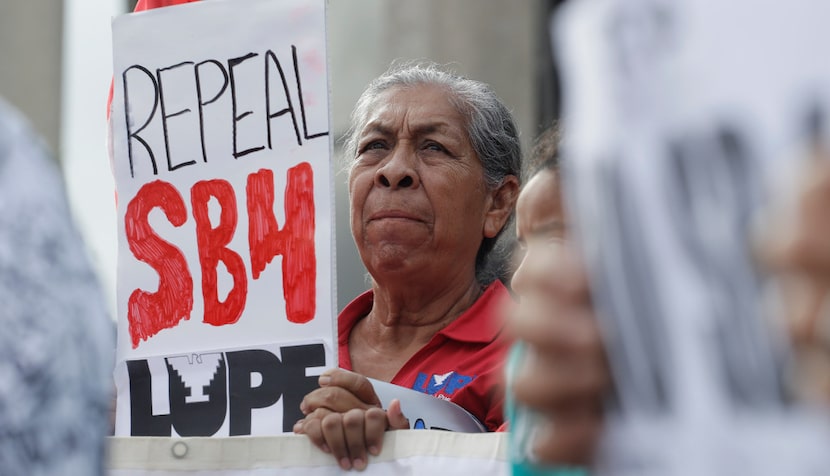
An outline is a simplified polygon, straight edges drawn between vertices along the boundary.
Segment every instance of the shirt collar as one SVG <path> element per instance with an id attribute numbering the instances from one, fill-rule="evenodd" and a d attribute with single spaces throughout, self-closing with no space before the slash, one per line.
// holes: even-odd
<path id="1" fill-rule="evenodd" d="M 472 305 L 450 324 L 437 333 L 453 340 L 474 343 L 486 343 L 494 341 L 504 327 L 505 318 L 502 311 L 504 309 L 506 300 L 512 299 L 505 286 L 497 279 L 487 287 L 484 292 Z"/>
<path id="2" fill-rule="evenodd" d="M 510 294 L 501 281 L 496 280 L 487 287 L 483 293 L 472 305 L 450 324 L 441 330 L 437 334 L 456 341 L 476 343 L 487 343 L 493 341 L 499 334 L 504 326 L 504 317 L 502 311 L 505 307 L 505 301 L 512 300 Z M 366 316 L 371 310 L 374 298 L 372 290 L 368 290 L 351 301 L 341 312 L 338 318 L 338 343 L 342 346 L 347 346 L 350 331 L 358 320 Z"/>

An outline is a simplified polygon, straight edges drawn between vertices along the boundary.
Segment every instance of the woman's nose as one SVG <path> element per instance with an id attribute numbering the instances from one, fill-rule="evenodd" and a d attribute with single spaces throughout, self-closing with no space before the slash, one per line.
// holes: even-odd
<path id="1" fill-rule="evenodd" d="M 376 183 L 383 187 L 392 189 L 409 188 L 416 188 L 419 184 L 419 176 L 413 165 L 415 157 L 411 154 L 401 150 L 394 150 L 386 163 L 381 166 L 378 170 L 375 177 Z"/>

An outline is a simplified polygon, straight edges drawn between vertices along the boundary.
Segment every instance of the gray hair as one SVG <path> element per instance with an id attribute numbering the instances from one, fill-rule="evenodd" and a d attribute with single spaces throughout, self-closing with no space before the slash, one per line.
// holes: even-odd
<path id="1" fill-rule="evenodd" d="M 366 122 L 372 106 L 380 94 L 394 87 L 412 87 L 420 85 L 436 85 L 445 87 L 450 93 L 452 105 L 465 117 L 469 139 L 484 169 L 484 178 L 487 186 L 493 189 L 501 185 L 506 177 L 512 175 L 521 180 L 522 158 L 518 131 L 510 111 L 487 84 L 456 75 L 431 62 L 409 62 L 391 66 L 389 70 L 371 82 L 358 100 L 351 116 L 351 126 L 344 137 L 344 151 L 350 167 L 354 164 L 358 151 L 358 137 Z M 476 276 L 480 283 L 488 284 L 497 278 L 509 283 L 509 256 L 512 249 L 512 227 L 513 213 L 496 237 L 483 239 L 476 258 Z M 505 235 L 505 229 L 511 230 Z"/>

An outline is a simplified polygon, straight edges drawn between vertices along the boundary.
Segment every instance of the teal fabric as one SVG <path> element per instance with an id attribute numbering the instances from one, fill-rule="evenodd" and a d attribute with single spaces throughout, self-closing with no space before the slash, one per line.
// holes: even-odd
<path id="1" fill-rule="evenodd" d="M 506 376 L 508 385 L 506 391 L 505 416 L 509 426 L 508 445 L 508 455 L 513 476 L 587 476 L 589 472 L 585 468 L 544 466 L 532 460 L 530 449 L 535 428 L 544 417 L 525 407 L 517 405 L 511 391 L 513 381 L 524 358 L 525 348 L 521 343 L 517 343 L 511 348 L 506 366 Z"/>

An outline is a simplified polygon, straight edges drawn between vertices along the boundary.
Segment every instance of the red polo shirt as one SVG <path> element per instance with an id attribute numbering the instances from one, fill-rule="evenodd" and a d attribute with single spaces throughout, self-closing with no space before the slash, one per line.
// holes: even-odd
<path id="1" fill-rule="evenodd" d="M 199 0 L 138 0 L 134 11 L 136 12 L 156 8 L 187 3 L 193 2 Z"/>
<path id="2" fill-rule="evenodd" d="M 503 405 L 505 394 L 503 367 L 510 344 L 503 330 L 502 304 L 505 299 L 510 299 L 508 291 L 499 280 L 490 285 L 474 304 L 454 321 L 435 335 L 429 342 L 409 359 L 390 382 L 457 403 L 478 418 L 491 431 L 496 431 L 503 422 Z M 352 370 L 348 344 L 350 333 L 356 323 L 371 311 L 374 293 L 370 290 L 360 295 L 343 309 L 338 318 L 338 343 L 340 368 Z"/>

